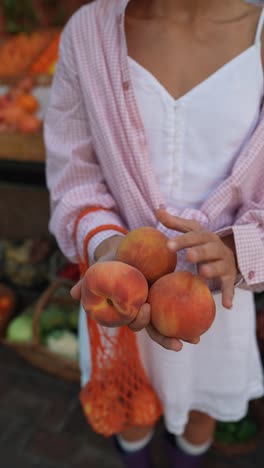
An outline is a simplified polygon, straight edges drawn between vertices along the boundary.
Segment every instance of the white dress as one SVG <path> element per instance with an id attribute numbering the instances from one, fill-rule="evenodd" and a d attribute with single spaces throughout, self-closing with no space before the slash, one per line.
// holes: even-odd
<path id="1" fill-rule="evenodd" d="M 237 155 L 252 133 L 258 121 L 264 82 L 261 55 L 261 35 L 264 19 L 264 9 L 259 20 L 255 43 L 179 99 L 174 99 L 150 72 L 129 57 L 135 95 L 147 134 L 155 173 L 168 207 L 198 207 L 215 187 L 228 175 Z M 237 288 L 232 311 L 222 308 L 220 294 L 214 295 L 217 311 L 215 323 L 196 346 L 185 343 L 181 352 L 177 353 L 166 350 L 152 341 L 144 330 L 137 334 L 141 358 L 147 374 L 163 404 L 165 424 L 169 431 L 176 434 L 183 433 L 190 409 L 202 411 L 221 421 L 233 421 L 241 419 L 246 413 L 249 400 L 264 394 L 263 372 L 256 341 L 255 325 L 255 307 L 252 293 Z M 89 342 L 83 310 L 80 315 L 80 357 L 82 373 L 82 386 L 89 380 L 90 370 Z"/>

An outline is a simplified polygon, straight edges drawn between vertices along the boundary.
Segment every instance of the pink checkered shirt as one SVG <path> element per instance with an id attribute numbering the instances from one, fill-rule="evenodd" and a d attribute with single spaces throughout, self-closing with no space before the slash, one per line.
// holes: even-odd
<path id="1" fill-rule="evenodd" d="M 70 20 L 63 33 L 60 48 L 60 57 L 52 88 L 51 98 L 45 121 L 45 140 L 47 156 L 46 172 L 51 201 L 50 231 L 54 234 L 62 251 L 72 262 L 77 262 L 79 254 L 83 258 L 85 241 L 90 232 L 91 239 L 88 245 L 88 254 L 92 260 L 94 251 L 101 241 L 118 232 L 118 228 L 132 229 L 142 225 L 152 225 L 171 237 L 177 234 L 158 223 L 155 216 L 155 209 L 164 202 L 153 171 L 146 136 L 131 84 L 124 28 L 124 13 L 127 0 L 98 0 L 80 9 Z M 255 291 L 264 290 L 264 109 L 256 128 L 250 140 L 238 156 L 229 176 L 210 196 L 199 209 L 176 210 L 168 206 L 169 212 L 185 218 L 198 220 L 207 230 L 219 232 L 224 235 L 233 231 L 236 246 L 238 262 L 243 281 L 243 287 Z M 105 208 L 87 213 L 87 209 L 94 206 Z M 190 268 L 182 255 L 181 268 Z M 74 229 L 79 218 L 76 237 Z"/>

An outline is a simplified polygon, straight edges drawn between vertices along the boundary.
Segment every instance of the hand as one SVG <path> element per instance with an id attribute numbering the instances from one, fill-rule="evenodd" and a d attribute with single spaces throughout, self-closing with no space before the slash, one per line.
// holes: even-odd
<path id="1" fill-rule="evenodd" d="M 136 318 L 131 322 L 128 326 L 132 331 L 137 332 L 145 328 L 150 337 L 157 343 L 163 347 L 169 350 L 176 351 L 180 351 L 182 348 L 182 342 L 177 339 L 165 337 L 156 330 L 151 323 L 151 311 L 150 304 L 146 303 L 141 306 L 141 307 Z M 96 251 L 95 256 L 97 262 L 109 261 L 114 260 L 116 250 L 123 236 L 113 236 L 115 237 L 106 240 L 101 243 Z M 71 289 L 71 294 L 74 299 L 81 302 L 82 280 L 81 278 L 78 283 Z M 196 344 L 199 340 L 195 342 Z"/>
<path id="2" fill-rule="evenodd" d="M 100 243 L 97 248 L 94 255 L 96 262 L 110 261 L 114 260 L 116 251 L 118 246 L 122 239 L 123 236 L 117 235 L 109 238 Z M 80 279 L 76 285 L 70 291 L 72 298 L 80 302 L 81 301 L 82 279 Z"/>
<path id="3" fill-rule="evenodd" d="M 160 334 L 154 327 L 151 323 L 151 309 L 150 304 L 146 303 L 142 305 L 136 318 L 133 322 L 128 325 L 131 330 L 135 332 L 141 331 L 144 327 L 151 339 L 164 348 L 168 350 L 175 351 L 177 352 L 181 350 L 183 345 L 181 341 L 175 338 L 166 337 Z M 195 344 L 199 342 L 199 340 L 192 343 Z"/>
<path id="4" fill-rule="evenodd" d="M 225 238 L 220 238 L 217 234 L 205 230 L 197 221 L 184 219 L 176 216 L 171 215 L 163 208 L 159 208 L 156 214 L 159 221 L 166 227 L 183 233 L 183 235 L 179 235 L 173 238 L 168 242 L 168 246 L 171 250 L 176 251 L 183 249 L 187 249 L 186 254 L 186 259 L 191 263 L 198 264 L 198 272 L 200 276 L 206 279 L 219 279 L 222 293 L 222 303 L 225 308 L 231 308 L 233 303 L 235 281 L 238 271 L 235 250 L 235 245 L 233 236 L 228 236 Z"/>

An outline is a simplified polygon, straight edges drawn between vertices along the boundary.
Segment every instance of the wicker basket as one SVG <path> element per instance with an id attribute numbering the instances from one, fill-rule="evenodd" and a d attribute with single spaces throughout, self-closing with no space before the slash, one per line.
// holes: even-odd
<path id="1" fill-rule="evenodd" d="M 73 286 L 72 282 L 59 279 L 52 283 L 44 293 L 39 298 L 35 305 L 33 316 L 33 339 L 31 343 L 11 343 L 4 338 L 1 340 L 3 345 L 13 350 L 21 357 L 34 366 L 43 370 L 53 375 L 75 383 L 80 381 L 80 371 L 78 362 L 72 360 L 51 351 L 41 344 L 39 329 L 39 320 L 46 306 L 51 303 L 61 305 L 72 305 L 77 303 L 71 298 L 70 294 L 62 296 L 56 293 L 62 288 L 69 288 Z"/>

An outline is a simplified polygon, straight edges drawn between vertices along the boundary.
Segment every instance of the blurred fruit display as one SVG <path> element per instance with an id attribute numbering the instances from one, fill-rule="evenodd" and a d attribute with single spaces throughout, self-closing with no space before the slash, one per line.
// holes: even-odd
<path id="1" fill-rule="evenodd" d="M 54 37 L 48 45 L 43 51 L 36 59 L 31 66 L 29 72 L 34 76 L 48 76 L 52 77 L 55 71 L 59 53 L 59 44 L 61 33 L 59 32 L 54 35 Z"/>
<path id="2" fill-rule="evenodd" d="M 3 261 L 3 274 L 10 284 L 17 286 L 30 287 L 35 287 L 49 282 L 50 268 L 49 262 L 54 249 L 54 243 L 49 239 L 40 239 L 34 238 L 21 241 L 2 240 L 1 244 L 4 250 Z"/>
<path id="3" fill-rule="evenodd" d="M 12 317 L 14 311 L 16 300 L 15 295 L 11 288 L 6 285 L 2 283 L 0 283 L 0 334 L 2 333 L 1 332 Z"/>
<path id="4" fill-rule="evenodd" d="M 29 32 L 40 27 L 53 27 L 62 26 L 72 14 L 75 11 L 82 5 L 90 2 L 83 0 L 6 0 L 2 0 L 0 7 L 0 30 L 2 33 L 15 34 L 22 32 Z"/>
<path id="5" fill-rule="evenodd" d="M 21 76 L 27 72 L 31 65 L 43 51 L 47 48 L 54 37 L 56 32 L 48 31 L 37 31 L 30 34 L 20 33 L 5 39 L 0 45 L 0 80 L 6 82 L 13 79 L 12 78 Z"/>
<path id="6" fill-rule="evenodd" d="M 40 130 L 42 126 L 42 121 L 37 115 L 39 108 L 39 104 L 38 99 L 33 95 L 34 79 L 30 76 L 26 76 L 15 82 L 4 94 L 0 95 L 0 132 L 11 132 L 34 133 Z"/>

